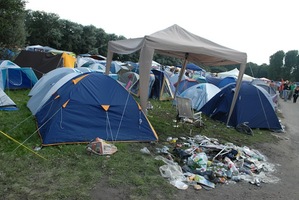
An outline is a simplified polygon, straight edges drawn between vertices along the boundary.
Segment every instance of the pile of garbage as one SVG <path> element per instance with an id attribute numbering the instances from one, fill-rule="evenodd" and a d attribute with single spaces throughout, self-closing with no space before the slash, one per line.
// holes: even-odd
<path id="1" fill-rule="evenodd" d="M 231 143 L 221 144 L 215 139 L 200 135 L 195 135 L 197 136 L 187 138 L 183 137 L 177 138 L 173 138 L 169 137 L 167 140 L 170 146 L 165 146 L 161 148 L 156 148 L 158 154 L 155 159 L 164 161 L 165 165 L 158 167 L 162 176 L 168 179 L 171 184 L 180 189 L 186 189 L 190 186 L 192 186 L 196 189 L 212 189 L 216 187 L 216 184 L 232 184 L 242 181 L 246 181 L 254 185 L 259 186 L 263 183 L 274 183 L 279 181 L 279 179 L 271 174 L 275 171 L 275 166 L 267 161 L 266 157 L 259 152 L 258 150 L 252 149 L 246 146 L 240 147 Z"/>

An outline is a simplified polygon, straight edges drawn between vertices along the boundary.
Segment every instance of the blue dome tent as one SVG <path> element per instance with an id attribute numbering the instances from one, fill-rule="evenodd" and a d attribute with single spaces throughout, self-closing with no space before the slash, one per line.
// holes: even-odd
<path id="1" fill-rule="evenodd" d="M 259 88 L 259 87 L 248 82 L 242 82 L 236 103 L 236 104 L 228 124 L 230 126 L 236 127 L 239 123 L 248 122 L 248 126 L 251 128 L 259 128 L 273 130 L 282 130 L 281 125 L 275 112 L 275 107 L 269 94 L 263 89 Z M 225 87 L 219 92 L 203 106 L 200 110 L 206 115 L 214 119 L 219 121 L 226 122 L 227 120 L 229 111 L 235 91 L 236 83 L 231 83 Z"/>
<path id="2" fill-rule="evenodd" d="M 71 143 L 86 143 L 97 137 L 107 141 L 137 141 L 141 142 L 156 141 L 158 138 L 153 128 L 143 112 L 140 106 L 124 87 L 112 78 L 103 74 L 95 72 L 89 72 L 77 76 L 67 82 L 57 90 L 36 114 L 37 123 L 43 146 Z"/>

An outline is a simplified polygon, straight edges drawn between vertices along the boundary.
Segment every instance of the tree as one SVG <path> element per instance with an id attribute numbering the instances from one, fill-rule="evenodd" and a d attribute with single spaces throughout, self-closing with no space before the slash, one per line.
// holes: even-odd
<path id="1" fill-rule="evenodd" d="M 285 79 L 285 78 L 282 72 L 283 72 L 283 59 L 285 56 L 285 55 L 284 51 L 280 50 L 281 51 L 278 51 L 274 54 L 270 56 L 269 72 L 269 76 L 268 78 L 272 80 L 278 80 Z"/>
<path id="2" fill-rule="evenodd" d="M 245 73 L 246 74 L 253 77 L 258 77 L 258 72 L 259 68 L 257 64 L 250 62 L 246 64 Z"/>
<path id="3" fill-rule="evenodd" d="M 85 53 L 96 54 L 99 52 L 94 52 L 94 49 L 97 47 L 95 46 L 97 41 L 96 38 L 96 27 L 92 25 L 88 25 L 90 26 L 85 26 L 83 27 L 83 31 L 81 37 L 82 39 L 81 44 L 81 48 L 79 53 Z"/>
<path id="4" fill-rule="evenodd" d="M 108 37 L 106 33 L 103 29 L 99 28 L 97 29 L 96 30 L 96 34 L 95 32 L 96 37 L 96 41 L 95 48 L 97 48 L 98 54 L 105 56 L 106 56 L 108 47 Z"/>
<path id="5" fill-rule="evenodd" d="M 269 67 L 267 64 L 258 65 L 255 63 L 250 62 L 246 64 L 246 67 L 245 74 L 252 76 L 256 78 L 269 77 L 268 75 L 268 71 Z"/>
<path id="6" fill-rule="evenodd" d="M 25 13 L 25 1 L 21 0 L 0 0 L 0 47 L 8 48 L 9 49 L 14 50 L 20 47 L 24 46 L 26 34 L 25 33 L 25 27 L 24 23 Z"/>
<path id="7" fill-rule="evenodd" d="M 298 82 L 299 80 L 299 55 L 297 55 L 296 60 L 296 66 L 294 68 L 292 75 L 293 80 Z"/>
<path id="8" fill-rule="evenodd" d="M 258 75 L 256 76 L 260 78 L 264 77 L 269 78 L 269 72 L 268 74 L 269 70 L 269 65 L 268 65 L 264 63 L 265 64 L 260 65 L 259 68 Z"/>
<path id="9" fill-rule="evenodd" d="M 63 36 L 60 30 L 60 26 L 59 17 L 57 14 L 37 11 L 31 11 L 29 10 L 26 15 L 26 19 L 25 22 L 28 34 L 27 41 L 28 43 L 32 45 L 36 45 L 38 44 L 44 46 L 49 46 L 56 49 L 60 49 L 61 45 L 62 36 Z"/>
<path id="10" fill-rule="evenodd" d="M 286 74 L 285 75 L 286 79 L 290 80 L 295 81 L 294 77 L 293 76 L 294 69 L 298 68 L 297 67 L 297 62 L 298 50 L 290 50 L 292 51 L 288 51 L 285 56 L 285 66 L 284 70 Z"/>
<path id="11" fill-rule="evenodd" d="M 60 31 L 62 35 L 61 40 L 61 49 L 73 52 L 80 52 L 81 46 L 82 37 L 83 31 L 83 26 L 73 22 L 66 20 L 59 20 L 60 27 Z"/>

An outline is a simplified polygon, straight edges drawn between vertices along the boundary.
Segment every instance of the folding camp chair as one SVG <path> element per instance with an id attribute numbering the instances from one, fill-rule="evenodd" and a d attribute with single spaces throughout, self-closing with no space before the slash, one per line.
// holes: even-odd
<path id="1" fill-rule="evenodd" d="M 188 123 L 192 125 L 190 130 L 190 134 L 191 136 L 193 129 L 191 128 L 195 125 L 199 127 L 202 127 L 203 124 L 202 119 L 202 115 L 201 117 L 202 112 L 194 112 L 194 110 L 192 107 L 192 100 L 189 98 L 184 97 L 176 96 L 176 101 L 177 115 L 177 119 L 182 122 L 184 123 L 182 124 Z"/>

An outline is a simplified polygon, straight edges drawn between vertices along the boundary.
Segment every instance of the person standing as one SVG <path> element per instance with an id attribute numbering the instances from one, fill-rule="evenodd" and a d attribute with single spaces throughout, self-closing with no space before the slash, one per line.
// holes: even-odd
<path id="1" fill-rule="evenodd" d="M 279 91 L 279 96 L 282 98 L 284 98 L 283 93 L 284 85 L 285 83 L 283 79 L 282 78 L 278 89 Z"/>
<path id="2" fill-rule="evenodd" d="M 296 86 L 295 82 L 291 82 L 293 83 L 290 83 L 290 89 L 289 93 L 288 100 L 292 100 L 291 99 L 294 93 L 294 91 L 296 87 Z"/>
<path id="3" fill-rule="evenodd" d="M 293 103 L 296 103 L 299 93 L 299 86 L 297 86 L 294 91 L 293 98 Z"/>
<path id="4" fill-rule="evenodd" d="M 284 83 L 283 88 L 283 97 L 284 101 L 287 101 L 288 99 L 290 87 L 289 86 L 289 82 L 287 79 Z"/>

